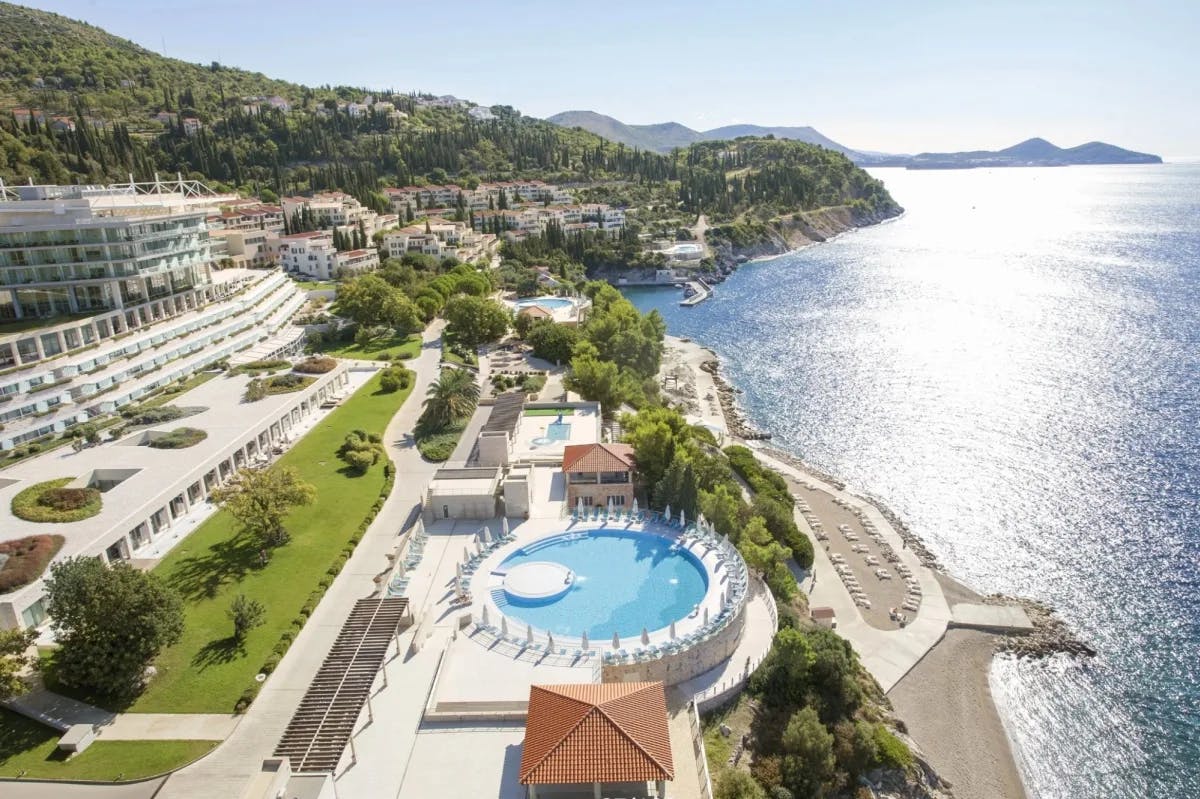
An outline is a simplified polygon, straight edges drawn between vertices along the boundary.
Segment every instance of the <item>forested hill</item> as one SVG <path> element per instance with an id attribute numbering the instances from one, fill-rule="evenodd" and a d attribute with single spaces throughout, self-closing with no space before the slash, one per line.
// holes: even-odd
<path id="1" fill-rule="evenodd" d="M 382 188 L 421 182 L 473 184 L 484 179 L 540 178 L 555 183 L 613 185 L 610 201 L 732 218 L 752 207 L 762 215 L 857 203 L 878 215 L 895 205 L 882 186 L 837 153 L 802 143 L 754 139 L 699 143 L 669 156 L 609 142 L 592 133 L 526 117 L 506 105 L 483 110 L 456 99 L 346 87 L 308 87 L 217 64 L 205 66 L 169 59 L 95 27 L 52 14 L 0 2 L 0 179 L 10 182 L 96 183 L 178 173 L 265 197 L 333 189 L 345 190 L 380 210 L 387 206 Z"/>
<path id="2" fill-rule="evenodd" d="M 881 182 L 858 167 L 846 156 L 838 152 L 802 142 L 771 139 L 744 138 L 728 142 L 704 142 L 693 144 L 683 152 L 684 163 L 680 168 L 680 199 L 684 206 L 728 219 L 752 210 L 758 218 L 787 214 L 795 211 L 846 205 L 878 217 L 894 216 L 900 209 Z"/>

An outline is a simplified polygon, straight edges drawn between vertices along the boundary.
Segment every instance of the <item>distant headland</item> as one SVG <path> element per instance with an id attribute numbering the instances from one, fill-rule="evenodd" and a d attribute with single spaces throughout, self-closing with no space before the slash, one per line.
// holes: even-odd
<path id="1" fill-rule="evenodd" d="M 1094 141 L 1070 148 L 1061 148 L 1041 138 L 1032 138 L 1000 151 L 972 151 L 947 153 L 893 154 L 852 149 L 833 140 L 811 127 L 770 127 L 755 125 L 735 125 L 699 132 L 675 122 L 647 125 L 629 125 L 614 118 L 591 111 L 568 111 L 549 117 L 547 121 L 563 127 L 578 127 L 612 141 L 645 150 L 666 152 L 698 142 L 735 139 L 742 136 L 768 137 L 801 141 L 822 146 L 844 154 L 859 166 L 892 166 L 919 169 L 946 169 L 988 167 L 1141 164 L 1163 163 L 1160 156 L 1128 150 L 1104 142 Z"/>

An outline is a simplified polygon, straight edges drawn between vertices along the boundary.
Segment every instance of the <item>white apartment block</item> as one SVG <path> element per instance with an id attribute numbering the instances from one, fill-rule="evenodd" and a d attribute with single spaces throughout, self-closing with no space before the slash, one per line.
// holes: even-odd
<path id="1" fill-rule="evenodd" d="M 460 261 L 467 263 L 493 255 L 497 241 L 494 235 L 478 233 L 463 223 L 430 219 L 428 233 L 424 225 L 413 225 L 386 233 L 383 238 L 383 245 L 389 258 L 399 258 L 407 253 L 414 252 L 440 257 L 453 257 Z"/>
<path id="2" fill-rule="evenodd" d="M 379 231 L 395 225 L 400 217 L 396 214 L 388 214 L 380 215 L 360 203 L 352 196 L 338 192 L 317 194 L 312 197 L 289 197 L 281 199 L 282 213 L 289 221 L 306 210 L 314 219 L 318 227 L 331 230 L 337 228 L 362 226 L 368 237 Z"/>
<path id="3" fill-rule="evenodd" d="M 332 232 L 316 231 L 280 236 L 278 248 L 280 266 L 287 272 L 322 280 L 330 280 L 340 277 L 363 273 L 379 268 L 379 259 L 377 251 L 373 249 L 338 252 L 333 244 Z"/>

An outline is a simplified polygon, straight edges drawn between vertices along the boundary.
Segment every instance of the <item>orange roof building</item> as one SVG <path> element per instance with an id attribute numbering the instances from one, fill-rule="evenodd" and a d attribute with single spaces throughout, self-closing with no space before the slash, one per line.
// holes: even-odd
<path id="1" fill-rule="evenodd" d="M 635 493 L 636 466 L 632 446 L 611 442 L 564 446 L 562 467 L 567 487 L 567 508 L 573 510 L 581 503 L 584 507 L 612 505 L 616 508 L 625 509 L 632 505 Z"/>
<path id="2" fill-rule="evenodd" d="M 675 778 L 664 689 L 662 682 L 641 682 L 531 686 L 525 735 L 519 772 L 519 782 L 527 786 L 530 799 L 539 797 L 665 796 L 665 783 Z"/>

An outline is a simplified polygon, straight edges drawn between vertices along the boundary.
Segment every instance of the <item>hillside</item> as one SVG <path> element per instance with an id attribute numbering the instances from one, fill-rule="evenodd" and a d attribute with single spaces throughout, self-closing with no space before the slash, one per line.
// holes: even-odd
<path id="1" fill-rule="evenodd" d="M 110 120 L 143 121 L 158 110 L 177 110 L 179 92 L 189 88 L 194 99 L 192 114 L 219 113 L 222 93 L 234 101 L 245 95 L 279 95 L 294 103 L 315 94 L 307 88 L 243 70 L 213 64 L 204 66 L 166 58 L 88 24 L 54 14 L 0 2 L 0 91 L 0 107 L 38 108 L 53 114 L 71 115 L 81 101 L 85 113 Z"/>
<path id="2" fill-rule="evenodd" d="M 733 143 L 687 143 L 693 132 L 681 125 L 628 126 L 590 114 L 583 120 L 606 125 L 609 136 L 643 136 L 683 144 L 666 156 L 649 149 L 619 146 L 591 132 L 526 117 L 509 106 L 492 106 L 487 115 L 471 115 L 472 104 L 449 97 L 381 93 L 347 87 L 315 89 L 228 67 L 195 65 L 169 59 L 90 25 L 0 2 L 0 24 L 6 32 L 0 47 L 0 95 L 0 179 L 10 182 L 96 183 L 180 172 L 225 188 L 265 197 L 334 189 L 346 191 L 379 211 L 389 207 L 382 189 L 403 184 L 455 182 L 472 188 L 481 180 L 535 178 L 581 186 L 580 198 L 630 208 L 631 244 L 638 228 L 672 236 L 704 212 L 715 222 L 733 222 L 750 213 L 759 222 L 821 208 L 850 208 L 858 225 L 895 213 L 898 208 L 882 186 L 840 153 L 798 142 L 745 138 Z"/>
<path id="3" fill-rule="evenodd" d="M 565 128 L 580 128 L 610 141 L 641 149 L 665 153 L 676 147 L 685 147 L 699 139 L 699 134 L 685 126 L 673 122 L 651 125 L 628 125 L 614 118 L 590 111 L 567 111 L 550 117 L 546 121 Z"/>
<path id="4" fill-rule="evenodd" d="M 641 125 L 631 125 L 592 111 L 568 111 L 549 117 L 547 121 L 564 127 L 579 128 L 615 142 L 664 153 L 702 141 L 720 141 L 746 137 L 787 139 L 821 146 L 849 156 L 855 160 L 871 161 L 871 155 L 855 151 L 836 142 L 811 127 L 772 127 L 744 124 L 726 126 L 700 132 L 676 122 Z"/>

